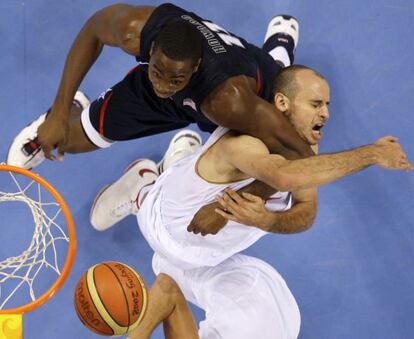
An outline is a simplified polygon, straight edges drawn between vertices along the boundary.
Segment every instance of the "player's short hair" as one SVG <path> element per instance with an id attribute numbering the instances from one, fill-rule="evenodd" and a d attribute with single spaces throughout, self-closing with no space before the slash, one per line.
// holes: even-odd
<path id="1" fill-rule="evenodd" d="M 153 49 L 161 48 L 161 51 L 168 57 L 174 60 L 180 61 L 187 60 L 192 60 L 195 65 L 202 56 L 202 38 L 194 26 L 187 22 L 177 20 L 167 24 L 162 28 L 154 41 Z"/>
<path id="2" fill-rule="evenodd" d="M 274 95 L 279 92 L 285 95 L 290 99 L 293 100 L 296 95 L 298 90 L 298 86 L 295 75 L 299 71 L 304 70 L 308 70 L 312 72 L 317 76 L 322 79 L 326 81 L 326 80 L 320 73 L 309 67 L 302 65 L 296 64 L 285 68 L 281 70 L 275 78 L 273 84 L 273 93 Z"/>

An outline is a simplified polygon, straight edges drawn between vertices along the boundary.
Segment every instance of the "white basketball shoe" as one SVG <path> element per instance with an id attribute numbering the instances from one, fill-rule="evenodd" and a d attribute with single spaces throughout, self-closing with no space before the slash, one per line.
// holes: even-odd
<path id="1" fill-rule="evenodd" d="M 174 163 L 183 158 L 197 151 L 202 144 L 202 140 L 200 135 L 196 132 L 188 129 L 185 129 L 178 132 L 172 139 L 167 150 L 162 159 L 158 164 L 158 168 L 160 174 L 168 168 Z"/>
<path id="2" fill-rule="evenodd" d="M 130 164 L 126 169 L 123 175 L 116 181 L 113 184 L 103 187 L 97 195 L 92 206 L 90 213 L 90 221 L 93 227 L 97 230 L 102 231 L 107 229 L 123 219 L 128 215 L 137 213 L 144 197 L 143 189 L 153 184 L 156 180 L 158 176 L 158 171 L 156 163 L 148 159 L 139 159 Z"/>
<path id="3" fill-rule="evenodd" d="M 288 15 L 280 15 L 273 17 L 269 24 L 267 30 L 264 41 L 266 42 L 272 35 L 279 34 L 283 39 L 283 35 L 290 36 L 293 40 L 295 49 L 297 45 L 299 40 L 299 24 L 297 20 L 293 17 Z"/>
<path id="4" fill-rule="evenodd" d="M 294 17 L 287 15 L 278 15 L 271 20 L 268 26 L 264 41 L 264 45 L 263 48 L 277 61 L 281 62 L 285 67 L 293 64 L 295 51 L 299 40 L 299 23 Z"/>
<path id="5" fill-rule="evenodd" d="M 45 160 L 45 156 L 37 139 L 37 131 L 39 127 L 46 119 L 47 113 L 41 115 L 34 121 L 25 127 L 13 140 L 9 148 L 7 158 L 7 164 L 24 168 L 29 170 L 37 166 Z M 82 109 L 87 108 L 90 104 L 89 100 L 85 94 L 79 91 L 77 91 L 74 97 L 73 103 Z"/>

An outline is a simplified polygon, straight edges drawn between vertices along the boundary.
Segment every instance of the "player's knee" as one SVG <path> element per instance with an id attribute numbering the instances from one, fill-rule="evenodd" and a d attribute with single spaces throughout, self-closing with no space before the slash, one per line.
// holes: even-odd
<path id="1" fill-rule="evenodd" d="M 157 276 L 155 284 L 157 284 L 163 294 L 170 296 L 168 297 L 173 297 L 178 295 L 182 293 L 178 285 L 173 278 L 164 273 L 161 273 Z"/>

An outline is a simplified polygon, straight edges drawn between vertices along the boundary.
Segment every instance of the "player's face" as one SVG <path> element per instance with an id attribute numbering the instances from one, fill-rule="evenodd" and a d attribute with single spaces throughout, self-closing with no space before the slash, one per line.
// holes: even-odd
<path id="1" fill-rule="evenodd" d="M 301 137 L 311 145 L 317 144 L 322 137 L 322 130 L 329 116 L 329 112 L 328 108 L 330 99 L 330 91 L 327 82 L 316 75 L 312 72 L 307 70 L 303 70 L 296 73 L 297 89 L 296 96 L 290 102 L 290 106 L 288 114 L 289 119 Z"/>
<path id="2" fill-rule="evenodd" d="M 150 59 L 148 71 L 149 73 L 149 80 L 151 81 L 154 91 L 159 98 L 167 98 L 182 90 L 189 82 L 193 73 L 197 70 L 197 66 L 191 60 L 177 61 L 169 58 L 164 54 L 162 53 L 161 49 L 157 48 L 152 53 Z"/>

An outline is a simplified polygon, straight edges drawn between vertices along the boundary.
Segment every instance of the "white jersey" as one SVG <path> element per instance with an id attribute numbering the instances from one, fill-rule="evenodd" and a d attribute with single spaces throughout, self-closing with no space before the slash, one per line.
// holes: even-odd
<path id="1" fill-rule="evenodd" d="M 228 187 L 237 190 L 251 183 L 255 179 L 251 178 L 232 183 L 218 184 L 210 183 L 200 177 L 196 171 L 197 161 L 201 155 L 229 130 L 219 126 L 203 146 L 195 153 L 175 163 L 159 177 L 147 195 L 137 215 L 138 223 L 142 233 L 154 251 L 165 257 L 173 264 L 183 268 L 192 268 L 204 266 L 215 266 L 233 255 L 249 247 L 267 233 L 259 228 L 244 225 L 231 221 L 215 235 L 200 236 L 186 230 L 196 212 L 203 206 L 211 202 Z M 291 194 L 287 192 L 276 192 L 266 203 L 266 207 L 273 211 L 284 211 L 290 208 L 292 204 Z"/>

